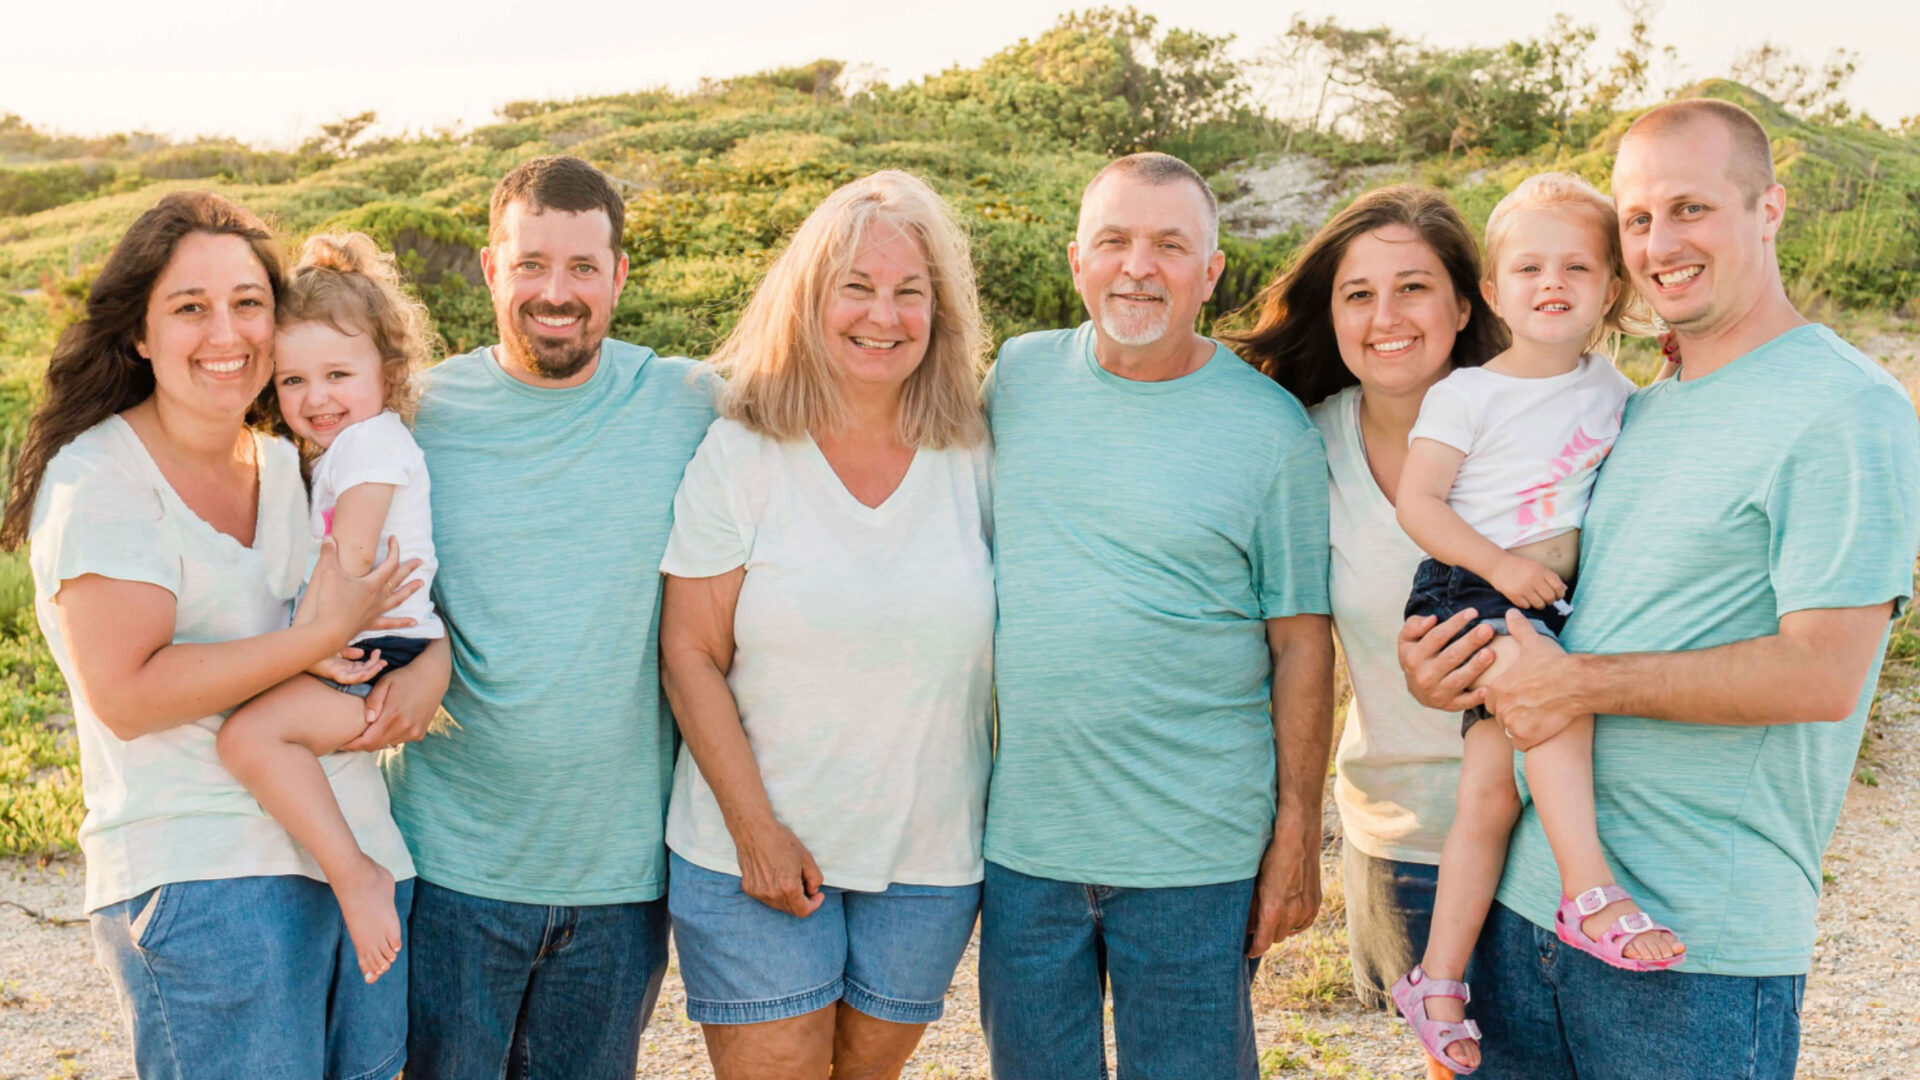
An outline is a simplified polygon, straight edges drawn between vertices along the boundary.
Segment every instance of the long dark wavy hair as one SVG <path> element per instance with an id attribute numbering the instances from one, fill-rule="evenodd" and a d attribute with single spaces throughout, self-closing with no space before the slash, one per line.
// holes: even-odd
<path id="1" fill-rule="evenodd" d="M 1335 274 L 1349 246 L 1356 238 L 1384 227 L 1399 225 L 1413 230 L 1438 257 L 1456 294 L 1469 305 L 1469 322 L 1456 338 L 1450 361 L 1454 367 L 1480 366 L 1507 347 L 1509 333 L 1481 296 L 1481 261 L 1472 231 L 1443 194 L 1425 186 L 1405 184 L 1370 190 L 1324 225 L 1252 304 L 1259 310 L 1252 329 L 1226 336 L 1244 359 L 1271 377 L 1309 408 L 1358 381 L 1340 357 L 1330 313 Z"/>
<path id="2" fill-rule="evenodd" d="M 89 290 L 84 315 L 61 334 L 48 362 L 42 403 L 32 417 L 13 472 L 4 518 L 0 523 L 0 549 L 15 550 L 26 538 L 34 504 L 47 464 L 68 443 L 94 425 L 145 400 L 156 390 L 152 364 L 138 353 L 136 343 L 143 337 L 151 292 L 181 241 L 193 232 L 239 236 L 247 242 L 265 270 L 277 302 L 284 291 L 283 264 L 272 234 L 260 219 L 226 199 L 206 192 L 178 192 L 167 195 L 135 221 L 110 254 Z"/>

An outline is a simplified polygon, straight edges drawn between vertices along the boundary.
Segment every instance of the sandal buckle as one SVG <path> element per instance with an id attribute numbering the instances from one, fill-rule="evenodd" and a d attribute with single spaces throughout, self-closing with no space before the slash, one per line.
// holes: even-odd
<path id="1" fill-rule="evenodd" d="M 1574 898 L 1574 905 L 1579 914 L 1584 917 L 1592 916 L 1605 908 L 1609 902 L 1602 887 L 1595 887 L 1584 892 Z"/>
<path id="2" fill-rule="evenodd" d="M 1622 917 L 1619 921 L 1620 928 L 1627 933 L 1637 934 L 1649 932 L 1655 929 L 1655 923 L 1647 913 L 1640 911 Z"/>

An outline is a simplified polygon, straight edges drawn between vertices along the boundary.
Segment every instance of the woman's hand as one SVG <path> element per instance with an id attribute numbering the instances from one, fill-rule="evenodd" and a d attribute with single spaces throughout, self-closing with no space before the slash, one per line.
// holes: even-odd
<path id="1" fill-rule="evenodd" d="M 350 646 L 308 667 L 308 673 L 341 685 L 355 685 L 373 680 L 386 666 L 377 649 L 369 651 L 354 646 Z"/>
<path id="2" fill-rule="evenodd" d="M 375 684 L 366 701 L 366 718 L 369 726 L 358 736 L 342 746 L 341 750 L 379 750 L 424 738 L 437 714 L 450 680 L 451 670 L 450 648 L 446 638 L 435 640 L 406 666 L 389 674 Z"/>
<path id="3" fill-rule="evenodd" d="M 1512 603 L 1524 609 L 1537 610 L 1546 608 L 1567 594 L 1567 585 L 1558 574 L 1539 562 L 1509 553 L 1494 568 L 1488 582 Z"/>
<path id="4" fill-rule="evenodd" d="M 813 857 L 790 829 L 776 821 L 770 821 L 734 835 L 743 891 L 769 907 L 803 918 L 817 910 L 825 899 L 821 890 L 823 875 Z"/>
<path id="5" fill-rule="evenodd" d="M 386 556 L 365 575 L 350 575 L 341 565 L 333 538 L 323 539 L 319 556 L 294 619 L 295 626 L 317 621 L 339 637 L 342 646 L 361 631 L 399 629 L 415 624 L 410 618 L 387 618 L 384 613 L 394 608 L 423 586 L 419 580 L 406 580 L 420 565 L 418 558 L 401 563 L 396 539 L 389 538 Z"/>
<path id="6" fill-rule="evenodd" d="M 1418 616 L 1406 620 L 1398 639 L 1398 656 L 1411 696 L 1428 708 L 1458 712 L 1484 703 L 1484 691 L 1468 689 L 1494 661 L 1496 655 L 1487 646 L 1496 634 L 1490 626 L 1482 625 L 1461 633 L 1478 615 L 1470 607 L 1439 623 L 1433 616 Z"/>

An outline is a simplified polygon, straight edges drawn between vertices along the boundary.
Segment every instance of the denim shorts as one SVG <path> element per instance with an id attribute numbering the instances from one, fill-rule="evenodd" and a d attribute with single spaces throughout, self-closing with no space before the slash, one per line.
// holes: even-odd
<path id="1" fill-rule="evenodd" d="M 1469 629 L 1484 624 L 1493 626 L 1497 633 L 1506 633 L 1505 616 L 1508 611 L 1518 609 L 1539 632 L 1557 641 L 1572 607 L 1532 609 L 1519 608 L 1483 578 L 1467 569 L 1448 565 L 1426 557 L 1418 566 L 1403 617 L 1434 616 L 1442 621 L 1467 608 L 1475 609 L 1478 616 Z M 1574 590 L 1570 582 L 1564 603 L 1570 604 Z"/>
<path id="2" fill-rule="evenodd" d="M 390 1080 L 406 1062 L 409 948 L 403 947 L 390 970 L 375 983 L 365 984 L 333 894 L 324 882 L 289 874 L 170 883 L 90 913 L 96 960 L 109 976 L 131 1034 L 137 1073 L 144 1080 L 297 1076 L 344 1080 Z M 403 928 L 407 923 L 414 881 L 397 882 L 395 899 Z"/>
<path id="3" fill-rule="evenodd" d="M 945 995 L 974 928 L 982 889 L 978 883 L 953 887 L 895 884 L 878 893 L 824 887 L 825 902 L 805 919 L 776 910 L 743 893 L 739 876 L 703 869 L 670 852 L 668 900 L 689 1019 L 704 1024 L 750 1024 L 796 1017 L 840 1001 L 876 1019 L 905 1024 L 927 1024 L 942 1016 Z"/>
<path id="4" fill-rule="evenodd" d="M 381 677 L 405 666 L 419 656 L 432 640 L 399 636 L 382 636 L 357 642 L 355 646 L 369 652 L 377 648 L 386 664 L 375 678 L 361 683 L 346 685 L 316 675 L 322 682 L 336 690 L 364 699 L 369 696 L 374 684 Z"/>

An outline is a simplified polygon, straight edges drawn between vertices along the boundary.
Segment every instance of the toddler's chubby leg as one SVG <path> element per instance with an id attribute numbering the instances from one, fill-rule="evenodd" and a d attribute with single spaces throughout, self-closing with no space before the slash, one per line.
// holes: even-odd
<path id="1" fill-rule="evenodd" d="M 1592 760 L 1593 716 L 1576 717 L 1561 733 L 1525 753 L 1525 767 L 1531 795 L 1557 863 L 1565 895 L 1576 896 L 1592 888 L 1616 883 L 1603 855 L 1595 821 Z M 1657 930 L 1637 935 L 1624 949 L 1625 956 L 1648 962 L 1670 959 L 1684 949 L 1671 932 Z M 1587 937 L 1597 939 L 1620 918 L 1641 910 L 1631 899 L 1611 903 L 1581 922 Z M 1497 659 L 1475 683 L 1476 687 L 1494 680 L 1518 657 L 1519 645 L 1502 633 L 1491 644 Z"/>
<path id="2" fill-rule="evenodd" d="M 1512 747 L 1496 722 L 1481 722 L 1468 728 L 1457 797 L 1456 815 L 1443 848 L 1429 941 L 1421 966 L 1431 979 L 1460 980 L 1491 905 L 1503 870 L 1510 834 L 1520 810 L 1512 766 Z M 1457 1023 L 1464 1019 L 1464 1003 L 1454 998 L 1431 996 L 1424 1000 L 1430 1018 Z M 1480 1057 L 1478 1045 L 1463 1039 L 1446 1047 L 1448 1056 L 1463 1067 L 1477 1067 Z"/>
<path id="3" fill-rule="evenodd" d="M 315 857 L 335 893 L 366 981 L 373 982 L 389 968 L 402 943 L 392 875 L 358 848 L 318 759 L 360 734 L 365 728 L 365 702 L 304 673 L 273 688 L 238 708 L 220 729 L 217 745 L 222 762 L 286 831 Z"/>
<path id="4" fill-rule="evenodd" d="M 1603 856 L 1595 819 L 1592 757 L 1594 718 L 1589 715 L 1577 718 L 1560 733 L 1526 753 L 1525 765 L 1529 788 L 1556 861 L 1565 895 L 1575 897 L 1592 888 L 1616 884 Z M 1662 929 L 1639 934 L 1622 949 L 1626 957 L 1648 962 L 1670 959 L 1684 950 L 1672 933 Z M 1589 938 L 1597 939 L 1620 918 L 1642 910 L 1629 898 L 1608 905 L 1582 920 L 1582 930 Z"/>

